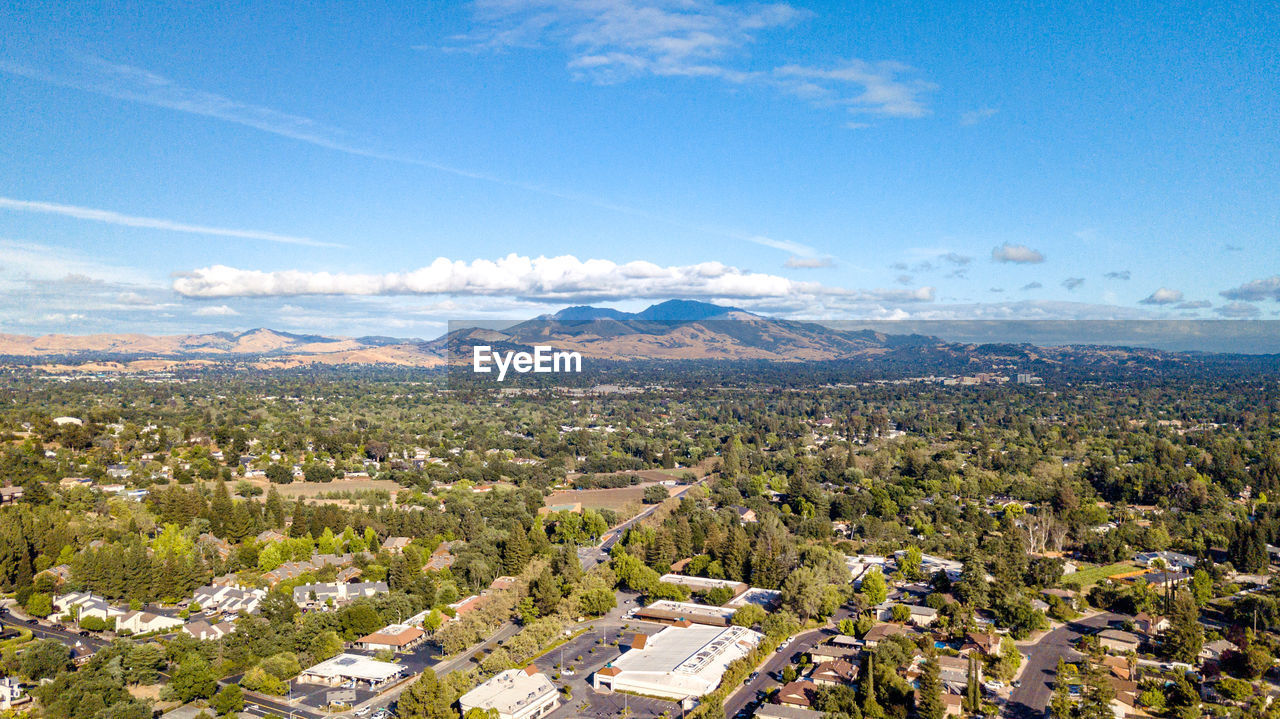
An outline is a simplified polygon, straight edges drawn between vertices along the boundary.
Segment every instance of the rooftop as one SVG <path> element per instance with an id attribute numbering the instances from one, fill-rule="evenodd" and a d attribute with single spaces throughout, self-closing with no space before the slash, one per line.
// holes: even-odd
<path id="1" fill-rule="evenodd" d="M 530 666 L 524 669 L 509 669 L 496 675 L 460 698 L 460 703 L 464 710 L 475 707 L 483 709 L 495 709 L 502 715 L 514 715 L 523 708 L 555 692 L 555 687 L 547 677 Z"/>

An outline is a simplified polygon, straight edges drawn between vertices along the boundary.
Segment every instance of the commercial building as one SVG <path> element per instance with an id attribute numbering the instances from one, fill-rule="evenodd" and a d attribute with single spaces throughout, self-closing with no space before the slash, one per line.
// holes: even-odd
<path id="1" fill-rule="evenodd" d="M 462 717 L 474 708 L 483 711 L 496 710 L 499 719 L 535 719 L 549 714 L 559 707 L 558 692 L 550 680 L 531 665 L 523 669 L 512 669 L 501 672 L 461 697 L 459 701 Z"/>
<path id="2" fill-rule="evenodd" d="M 358 648 L 373 651 L 389 650 L 396 652 L 401 652 L 410 650 L 424 642 L 426 637 L 425 631 L 417 627 L 403 624 L 392 624 L 378 631 L 357 639 L 353 644 Z"/>
<path id="3" fill-rule="evenodd" d="M 735 660 L 747 656 L 762 638 L 761 634 L 743 627 L 733 626 L 725 628 L 701 625 L 668 627 L 646 639 L 643 643 L 630 642 L 631 648 L 594 674 L 593 686 L 599 691 L 624 691 L 679 700 L 703 696 L 716 688 L 729 664 Z"/>
<path id="4" fill-rule="evenodd" d="M 658 600 L 636 611 L 635 616 L 638 619 L 673 625 L 693 624 L 720 627 L 728 626 L 736 609 L 726 607 L 714 607 L 692 603 L 667 600 Z"/>
<path id="5" fill-rule="evenodd" d="M 749 585 L 743 582 L 736 582 L 727 580 L 668 573 L 660 577 L 660 581 L 666 583 L 684 587 L 693 592 L 706 592 L 719 588 L 725 588 L 731 591 L 730 599 L 736 598 L 750 589 Z"/>
<path id="6" fill-rule="evenodd" d="M 362 656 L 344 653 L 304 670 L 298 677 L 302 682 L 335 686 L 350 683 L 372 689 L 381 687 L 399 677 L 406 670 L 402 665 L 379 661 Z"/>

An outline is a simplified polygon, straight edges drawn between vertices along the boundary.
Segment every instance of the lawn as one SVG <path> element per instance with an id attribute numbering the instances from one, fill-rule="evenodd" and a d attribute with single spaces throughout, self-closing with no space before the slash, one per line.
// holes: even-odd
<path id="1" fill-rule="evenodd" d="M 1064 586 L 1073 586 L 1079 589 L 1086 589 L 1106 578 L 1140 569 L 1135 563 L 1126 561 L 1108 565 L 1096 566 L 1086 568 L 1069 575 L 1065 575 L 1061 581 Z"/>

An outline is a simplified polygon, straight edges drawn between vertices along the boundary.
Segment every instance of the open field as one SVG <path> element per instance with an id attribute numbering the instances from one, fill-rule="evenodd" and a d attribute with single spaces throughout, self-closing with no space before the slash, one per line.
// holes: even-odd
<path id="1" fill-rule="evenodd" d="M 562 490 L 551 493 L 545 500 L 545 507 L 576 503 L 581 503 L 584 509 L 596 509 L 605 508 L 613 510 L 624 516 L 630 516 L 638 512 L 642 504 L 642 499 L 645 489 L 654 483 L 648 483 L 628 487 L 608 489 Z"/>
<path id="2" fill-rule="evenodd" d="M 1080 570 L 1073 574 L 1064 576 L 1062 580 L 1062 585 L 1075 587 L 1082 590 L 1091 587 L 1104 579 L 1121 574 L 1140 569 L 1135 563 L 1126 561 L 1108 565 L 1091 567 Z"/>
<path id="3" fill-rule="evenodd" d="M 588 474 L 601 477 L 621 477 L 634 476 L 642 483 L 651 483 L 679 479 L 687 474 L 701 477 L 704 473 L 695 468 L 682 468 L 680 469 L 659 469 L 624 471 L 605 473 L 568 473 L 565 478 L 569 481 Z"/>

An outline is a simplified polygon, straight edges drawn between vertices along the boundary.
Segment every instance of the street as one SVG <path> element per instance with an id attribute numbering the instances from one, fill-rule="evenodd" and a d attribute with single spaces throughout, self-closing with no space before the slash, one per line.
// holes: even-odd
<path id="1" fill-rule="evenodd" d="M 1052 694 L 1058 659 L 1071 657 L 1073 646 L 1081 637 L 1120 622 L 1125 618 L 1120 615 L 1105 612 L 1068 623 L 1044 635 L 1035 645 L 1019 648 L 1027 657 L 1027 663 L 1021 676 L 1021 685 L 1015 689 L 1004 709 L 1004 716 L 1014 719 L 1039 719 L 1043 716 Z"/>

